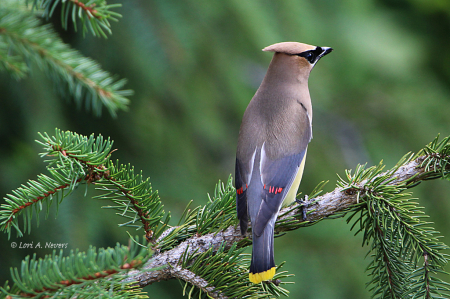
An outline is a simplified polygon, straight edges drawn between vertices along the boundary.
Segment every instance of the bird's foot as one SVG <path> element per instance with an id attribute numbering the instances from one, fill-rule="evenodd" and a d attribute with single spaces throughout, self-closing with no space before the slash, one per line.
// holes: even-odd
<path id="1" fill-rule="evenodd" d="M 302 221 L 306 221 L 306 212 L 308 197 L 308 195 L 305 195 L 303 199 L 295 199 L 295 200 L 300 206 L 302 213 Z"/>

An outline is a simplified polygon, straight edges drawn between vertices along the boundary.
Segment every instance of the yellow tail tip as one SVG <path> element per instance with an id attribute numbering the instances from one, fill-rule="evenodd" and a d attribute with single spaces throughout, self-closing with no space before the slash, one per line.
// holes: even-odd
<path id="1" fill-rule="evenodd" d="M 257 284 L 263 281 L 269 280 L 273 278 L 276 272 L 276 268 L 274 267 L 272 267 L 272 268 L 266 271 L 258 273 L 249 273 L 249 280 L 253 283 Z"/>

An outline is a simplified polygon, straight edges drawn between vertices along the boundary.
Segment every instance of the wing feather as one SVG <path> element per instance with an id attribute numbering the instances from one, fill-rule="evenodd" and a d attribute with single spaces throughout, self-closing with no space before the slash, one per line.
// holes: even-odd
<path id="1" fill-rule="evenodd" d="M 261 197 L 262 199 L 259 211 L 254 224 L 252 224 L 252 228 L 256 235 L 259 236 L 263 233 L 264 229 L 271 218 L 275 217 L 278 213 L 284 199 L 290 188 L 300 168 L 301 161 L 305 158 L 306 148 L 302 152 L 272 161 L 266 157 L 263 161 L 262 159 L 261 171 L 263 183 L 263 189 L 261 193 Z"/>

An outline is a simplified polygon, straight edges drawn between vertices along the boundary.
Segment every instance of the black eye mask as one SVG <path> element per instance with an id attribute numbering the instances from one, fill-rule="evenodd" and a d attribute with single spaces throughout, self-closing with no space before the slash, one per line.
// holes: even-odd
<path id="1" fill-rule="evenodd" d="M 312 64 L 316 63 L 318 59 L 320 59 L 323 55 L 325 51 L 321 47 L 317 47 L 313 50 L 311 50 L 305 51 L 299 54 L 297 54 L 298 56 L 303 57 L 310 63 Z"/>

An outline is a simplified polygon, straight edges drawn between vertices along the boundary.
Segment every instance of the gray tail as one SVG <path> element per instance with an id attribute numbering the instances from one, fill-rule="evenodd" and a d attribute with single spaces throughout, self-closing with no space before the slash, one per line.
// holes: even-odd
<path id="1" fill-rule="evenodd" d="M 253 243 L 252 252 L 252 257 L 250 269 L 250 273 L 256 274 L 265 272 L 275 267 L 274 256 L 274 221 L 269 221 L 269 222 L 264 229 L 263 233 L 259 236 L 255 235 L 252 230 Z M 266 280 L 273 278 L 271 277 Z"/>

